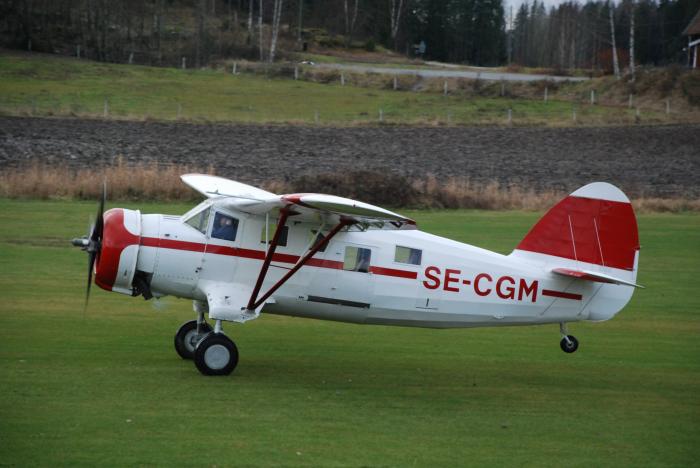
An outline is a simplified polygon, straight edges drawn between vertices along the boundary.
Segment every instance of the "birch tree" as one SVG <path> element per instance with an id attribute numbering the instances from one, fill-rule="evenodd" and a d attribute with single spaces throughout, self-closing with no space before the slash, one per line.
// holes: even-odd
<path id="1" fill-rule="evenodd" d="M 263 37 L 263 0 L 259 0 L 259 9 L 258 24 L 259 46 L 260 61 L 264 60 Z"/>
<path id="2" fill-rule="evenodd" d="M 391 37 L 394 43 L 394 48 L 396 48 L 396 42 L 397 40 L 402 8 L 403 4 L 403 0 L 395 0 L 391 0 L 391 8 L 390 21 Z"/>
<path id="3" fill-rule="evenodd" d="M 617 52 L 614 26 L 613 11 L 614 5 L 610 3 L 609 14 L 609 19 L 611 32 L 612 54 L 614 75 L 619 81 L 620 77 L 620 71 Z"/>
<path id="4" fill-rule="evenodd" d="M 631 83 L 635 81 L 635 69 L 634 46 L 634 7 L 635 5 L 633 0 L 630 7 L 630 32 L 629 55 L 630 60 L 629 65 L 631 78 L 630 79 Z"/>
<path id="5" fill-rule="evenodd" d="M 344 0 L 345 26 L 345 45 L 347 49 L 351 43 L 357 17 L 359 0 L 354 0 L 354 6 L 353 11 L 351 17 L 350 14 L 348 4 L 348 0 Z"/>
<path id="6" fill-rule="evenodd" d="M 279 30 L 280 22 L 283 0 L 274 0 L 273 10 L 272 29 L 270 48 L 269 59 L 269 63 L 273 63 L 274 61 Z"/>

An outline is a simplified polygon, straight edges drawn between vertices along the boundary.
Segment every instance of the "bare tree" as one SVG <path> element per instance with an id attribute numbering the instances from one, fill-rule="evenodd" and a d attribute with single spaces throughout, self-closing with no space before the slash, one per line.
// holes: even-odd
<path id="1" fill-rule="evenodd" d="M 274 0 L 273 10 L 272 33 L 271 38 L 269 58 L 268 59 L 270 63 L 274 62 L 275 55 L 280 22 L 283 0 Z"/>
<path id="2" fill-rule="evenodd" d="M 348 5 L 348 0 L 344 0 L 345 26 L 345 45 L 347 49 L 351 43 L 357 17 L 359 0 L 355 0 L 352 14 L 351 18 L 350 15 Z"/>
<path id="3" fill-rule="evenodd" d="M 398 0 L 398 6 L 397 4 L 397 0 L 391 0 L 391 16 L 390 14 L 391 37 L 394 42 L 394 46 L 396 49 L 396 44 L 399 27 L 402 7 L 403 5 L 403 0 Z"/>
<path id="4" fill-rule="evenodd" d="M 615 34 L 613 15 L 613 10 L 614 6 L 611 2 L 609 10 L 609 17 L 611 32 L 612 53 L 613 65 L 614 74 L 617 79 L 620 79 L 620 71 L 617 52 Z"/>

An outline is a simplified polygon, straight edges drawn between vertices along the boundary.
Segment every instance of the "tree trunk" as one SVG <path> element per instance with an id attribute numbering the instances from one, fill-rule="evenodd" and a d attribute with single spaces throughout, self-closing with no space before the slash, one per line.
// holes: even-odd
<path id="1" fill-rule="evenodd" d="M 263 37 L 263 0 L 259 0 L 259 9 L 258 24 L 259 46 L 260 61 L 264 60 Z"/>
<path id="2" fill-rule="evenodd" d="M 283 0 L 274 0 L 273 13 L 272 32 L 269 57 L 269 62 L 272 63 L 274 62 L 277 41 L 280 22 Z"/>
<path id="3" fill-rule="evenodd" d="M 612 53 L 613 65 L 614 74 L 617 79 L 620 79 L 620 71 L 617 52 L 616 45 L 615 33 L 613 15 L 613 10 L 614 6 L 611 2 L 609 12 L 609 17 L 611 32 Z"/>
<path id="4" fill-rule="evenodd" d="M 398 7 L 396 3 L 397 0 L 391 0 L 391 13 L 390 15 L 391 37 L 394 43 L 394 49 L 396 49 L 396 44 L 398 33 L 399 28 L 399 24 L 403 2 L 403 0 L 398 0 Z"/>
<path id="5" fill-rule="evenodd" d="M 630 63 L 629 67 L 630 67 L 631 82 L 635 82 L 635 70 L 634 47 L 634 2 L 632 2 L 630 9 L 630 44 L 629 53 Z"/>

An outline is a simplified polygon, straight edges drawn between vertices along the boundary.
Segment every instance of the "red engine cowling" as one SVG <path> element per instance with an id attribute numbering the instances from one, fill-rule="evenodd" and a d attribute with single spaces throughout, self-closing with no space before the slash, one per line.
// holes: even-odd
<path id="1" fill-rule="evenodd" d="M 132 284 L 136 268 L 141 232 L 141 216 L 140 211 L 117 208 L 106 211 L 103 216 L 104 224 L 101 246 L 95 265 L 95 283 L 103 289 L 132 295 L 134 290 Z"/>

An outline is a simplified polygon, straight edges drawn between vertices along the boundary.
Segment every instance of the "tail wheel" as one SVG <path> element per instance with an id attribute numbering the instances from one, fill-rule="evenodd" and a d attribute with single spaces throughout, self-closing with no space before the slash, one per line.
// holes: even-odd
<path id="1" fill-rule="evenodd" d="M 193 320 L 185 323 L 179 328 L 174 338 L 174 344 L 176 351 L 181 358 L 186 359 L 193 359 L 195 349 L 197 344 L 204 336 L 212 331 L 211 327 L 208 323 L 203 322 L 200 327 L 200 334 L 197 333 L 197 320 Z"/>
<path id="2" fill-rule="evenodd" d="M 234 342 L 224 335 L 220 333 L 210 333 L 199 342 L 196 347 L 194 353 L 194 361 L 196 366 L 201 373 L 205 375 L 228 375 L 234 370 L 238 362 L 238 351 Z"/>
<path id="3" fill-rule="evenodd" d="M 579 345 L 578 340 L 574 336 L 570 335 L 566 335 L 560 342 L 560 346 L 563 351 L 567 353 L 573 353 L 578 349 Z"/>

